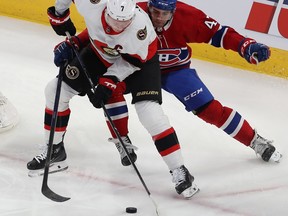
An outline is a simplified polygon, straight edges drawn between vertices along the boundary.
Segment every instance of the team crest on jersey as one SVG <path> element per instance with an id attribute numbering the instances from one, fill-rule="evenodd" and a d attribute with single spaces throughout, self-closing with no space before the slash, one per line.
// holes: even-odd
<path id="1" fill-rule="evenodd" d="M 137 38 L 140 40 L 145 40 L 147 36 L 147 30 L 146 25 L 144 29 L 140 29 L 137 33 Z"/>
<path id="2" fill-rule="evenodd" d="M 98 4 L 101 0 L 91 0 L 89 1 L 93 4 Z"/>
<path id="3" fill-rule="evenodd" d="M 178 66 L 186 64 L 190 62 L 190 58 L 189 51 L 187 47 L 182 47 L 184 48 L 166 49 L 159 49 L 158 52 L 159 59 L 160 63 L 160 67 L 163 68 L 175 66 Z"/>
<path id="4" fill-rule="evenodd" d="M 66 68 L 66 71 L 65 71 L 67 78 L 68 78 L 72 80 L 77 79 L 79 77 L 80 73 L 79 69 L 77 67 L 68 65 Z"/>
<path id="5" fill-rule="evenodd" d="M 108 47 L 103 47 L 103 50 L 107 55 L 112 56 L 119 56 L 119 53 L 117 49 Z"/>

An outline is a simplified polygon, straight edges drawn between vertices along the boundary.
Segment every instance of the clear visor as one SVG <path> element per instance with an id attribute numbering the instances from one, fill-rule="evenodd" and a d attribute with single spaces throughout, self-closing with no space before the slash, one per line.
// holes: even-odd
<path id="1" fill-rule="evenodd" d="M 129 26 L 132 21 L 132 18 L 128 20 L 124 21 L 121 21 L 113 19 L 113 18 L 106 13 L 105 16 L 107 24 L 116 32 L 120 32 L 122 31 Z"/>

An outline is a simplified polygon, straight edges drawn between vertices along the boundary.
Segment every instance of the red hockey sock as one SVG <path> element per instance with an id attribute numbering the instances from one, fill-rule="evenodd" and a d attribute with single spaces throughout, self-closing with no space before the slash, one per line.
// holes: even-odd
<path id="1" fill-rule="evenodd" d="M 197 114 L 198 117 L 202 119 L 206 122 L 214 125 L 221 129 L 226 133 L 235 139 L 247 146 L 249 146 L 254 136 L 254 131 L 247 121 L 236 111 L 228 107 L 223 107 L 221 103 L 217 100 L 213 100 L 212 102 L 201 111 Z"/>
<path id="2" fill-rule="evenodd" d="M 107 110 L 107 111 L 111 118 L 121 137 L 122 136 L 126 136 L 128 133 L 128 109 L 123 93 L 124 92 L 126 87 L 125 83 L 121 82 L 117 84 L 117 86 L 116 90 L 115 90 L 105 106 Z M 117 137 L 108 120 L 106 116 L 106 122 L 113 138 Z"/>

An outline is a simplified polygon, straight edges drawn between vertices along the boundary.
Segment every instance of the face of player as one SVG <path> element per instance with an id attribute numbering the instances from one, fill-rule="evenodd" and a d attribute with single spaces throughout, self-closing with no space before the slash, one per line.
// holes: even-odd
<path id="1" fill-rule="evenodd" d="M 111 17 L 107 14 L 105 14 L 106 21 L 109 26 L 116 32 L 118 33 L 121 32 L 131 24 L 132 20 L 132 19 L 124 21 L 122 21 L 116 20 Z"/>
<path id="2" fill-rule="evenodd" d="M 150 6 L 149 9 L 151 20 L 153 24 L 154 27 L 159 28 L 164 27 L 164 26 L 171 18 L 173 14 L 172 11 L 163 10 L 156 8 L 152 6 Z"/>

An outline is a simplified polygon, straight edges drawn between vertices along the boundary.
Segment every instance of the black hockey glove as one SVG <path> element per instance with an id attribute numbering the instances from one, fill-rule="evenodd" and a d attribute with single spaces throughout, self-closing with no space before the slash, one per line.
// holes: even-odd
<path id="1" fill-rule="evenodd" d="M 239 54 L 249 62 L 249 63 L 254 64 L 258 64 L 259 62 L 266 61 L 270 56 L 270 52 L 269 47 L 263 44 L 259 43 L 258 43 L 254 40 L 250 38 L 246 38 L 240 43 L 239 50 Z"/>
<path id="2" fill-rule="evenodd" d="M 90 101 L 96 109 L 97 108 L 101 108 L 102 103 L 105 104 L 111 96 L 113 92 L 116 88 L 117 87 L 116 83 L 118 82 L 118 78 L 115 76 L 103 76 L 99 78 L 98 84 L 94 93 L 88 93 L 88 96 Z"/>
<path id="3" fill-rule="evenodd" d="M 47 12 L 49 19 L 49 21 L 52 27 L 57 34 L 61 36 L 66 36 L 65 32 L 68 31 L 72 36 L 76 34 L 76 29 L 73 23 L 70 18 L 70 10 L 68 9 L 61 15 L 57 14 L 57 13 L 54 6 L 47 8 Z"/>

